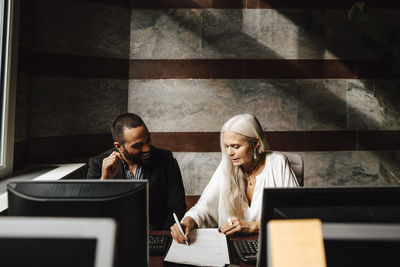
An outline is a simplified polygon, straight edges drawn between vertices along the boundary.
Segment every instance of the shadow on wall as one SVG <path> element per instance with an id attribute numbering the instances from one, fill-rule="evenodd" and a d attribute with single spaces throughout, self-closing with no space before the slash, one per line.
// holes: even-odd
<path id="1" fill-rule="evenodd" d="M 353 86 L 347 88 L 344 97 L 322 83 L 318 83 L 318 87 L 311 90 L 296 88 L 297 101 L 303 101 L 304 113 L 308 119 L 321 122 L 338 130 L 398 130 L 400 125 L 398 119 L 400 94 L 398 88 L 399 81 L 393 80 L 354 80 Z M 298 11 L 281 9 L 277 11 L 298 27 L 297 44 L 297 56 L 307 54 L 311 46 L 313 58 L 327 58 L 349 59 L 354 58 L 352 51 L 358 51 L 368 58 L 386 58 L 387 50 L 384 46 L 375 42 L 357 30 L 346 18 L 347 13 L 338 11 L 331 11 L 329 15 L 325 10 L 306 10 L 300 13 Z M 223 17 L 217 16 L 212 11 L 203 9 L 202 20 L 207 20 L 212 26 L 204 29 L 199 33 L 195 23 L 176 10 L 167 11 L 168 16 L 187 29 L 202 36 L 202 49 L 215 51 L 215 58 L 254 58 L 285 59 L 275 51 L 243 31 L 244 25 L 242 10 L 227 11 Z M 399 182 L 400 173 L 398 165 L 399 156 L 397 152 L 383 152 L 371 152 L 379 161 L 379 172 L 388 178 L 387 183 Z M 315 86 L 316 81 L 304 81 L 303 86 Z M 313 75 L 307 69 L 298 69 L 298 72 Z M 335 16 L 343 16 L 343 20 L 338 23 L 334 20 Z M 240 92 L 232 90 L 234 97 L 240 97 Z M 354 107 L 349 103 L 347 97 L 353 98 Z M 352 69 L 343 62 L 345 68 Z M 294 64 L 289 68 L 299 68 Z M 312 128 L 308 130 L 322 130 L 317 128 Z M 363 48 L 359 51 L 360 42 Z M 300 86 L 294 82 L 292 86 Z M 358 171 L 353 169 L 356 176 Z M 342 114 L 338 109 L 344 110 Z M 235 18 L 231 17 L 233 12 Z M 367 179 L 375 179 L 371 177 Z"/>
<path id="2" fill-rule="evenodd" d="M 242 10 L 231 10 L 221 17 L 208 10 L 203 10 L 202 18 L 214 27 L 209 27 L 199 32 L 190 16 L 186 16 L 179 10 L 168 10 L 166 14 L 181 26 L 197 34 L 201 34 L 202 40 L 202 49 L 207 51 L 207 55 L 212 54 L 209 50 L 213 50 L 217 57 L 224 58 L 252 58 L 285 59 L 264 44 L 241 30 L 243 26 Z M 319 82 L 315 81 L 305 81 L 297 85 L 297 98 L 304 107 L 304 116 L 310 120 L 320 122 L 331 129 L 344 130 L 375 130 L 390 129 L 400 125 L 387 126 L 387 128 L 382 127 L 383 122 L 379 120 L 382 116 L 377 119 L 372 112 L 365 112 L 357 106 L 353 107 L 346 99 L 346 93 L 340 93 L 325 86 L 323 82 Z M 308 44 L 312 45 L 314 58 L 323 58 L 327 50 L 338 58 L 346 58 L 348 55 L 342 53 L 342 48 L 335 48 L 318 36 L 324 36 L 327 30 L 320 26 L 324 16 L 324 11 L 313 10 L 301 13 L 289 11 L 284 16 L 290 16 L 291 21 L 299 24 L 298 37 L 298 54 L 302 54 L 302 50 Z M 366 99 L 359 99 L 372 101 L 371 105 L 377 105 L 373 109 L 383 108 L 394 113 L 400 113 L 397 103 L 400 99 L 400 96 L 388 82 L 377 82 L 373 80 L 352 80 L 351 88 L 347 88 L 349 96 L 355 98 L 361 95 Z M 286 61 L 287 68 L 294 69 L 298 72 L 312 77 L 312 70 L 302 69 L 298 66 Z M 332 36 L 341 36 L 340 32 L 344 25 L 339 25 L 328 34 Z M 232 89 L 233 94 L 238 93 L 233 97 L 240 97 L 239 91 Z M 325 130 L 318 128 L 310 128 L 306 130 Z M 351 69 L 343 62 L 344 68 Z M 349 122 L 350 118 L 358 122 Z M 311 38 L 304 38 L 304 36 L 311 36 Z M 319 97 L 312 97 L 315 93 Z M 353 99 L 356 105 L 358 100 Z M 310 43 L 310 39 L 316 42 Z"/>

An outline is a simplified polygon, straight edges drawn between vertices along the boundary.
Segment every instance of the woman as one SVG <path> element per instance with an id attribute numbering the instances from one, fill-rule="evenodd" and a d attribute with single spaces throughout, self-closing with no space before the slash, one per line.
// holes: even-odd
<path id="1" fill-rule="evenodd" d="M 233 117 L 226 122 L 222 128 L 220 140 L 222 155 L 222 160 L 202 194 L 197 204 L 187 212 L 180 223 L 186 236 L 182 235 L 176 223 L 171 228 L 171 235 L 179 243 L 187 242 L 190 231 L 196 228 L 220 226 L 219 231 L 224 234 L 229 235 L 239 232 L 249 234 L 258 232 L 260 225 L 262 195 L 264 187 L 297 187 L 298 183 L 293 172 L 288 163 L 286 157 L 279 153 L 268 151 L 269 147 L 263 136 L 263 131 L 261 125 L 253 115 L 247 114 L 241 114 Z"/>

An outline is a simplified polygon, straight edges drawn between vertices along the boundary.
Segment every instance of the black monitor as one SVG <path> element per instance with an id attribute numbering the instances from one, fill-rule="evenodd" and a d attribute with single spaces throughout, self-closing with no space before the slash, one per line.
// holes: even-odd
<path id="1" fill-rule="evenodd" d="M 267 239 L 265 228 L 269 220 L 274 219 L 288 219 L 319 218 L 322 222 L 373 223 L 400 223 L 400 186 L 394 186 L 392 187 L 333 187 L 319 188 L 315 187 L 305 188 L 265 188 L 263 194 L 262 212 L 260 224 L 259 243 L 261 253 L 258 253 L 257 266 L 266 266 L 266 255 L 261 251 L 265 251 L 265 243 Z"/>
<path id="2" fill-rule="evenodd" d="M 396 224 L 369 224 L 347 223 L 324 223 L 322 227 L 327 267 L 379 267 L 383 266 L 388 267 L 395 267 L 399 266 L 400 237 L 400 225 Z"/>
<path id="3" fill-rule="evenodd" d="M 114 220 L 106 218 L 74 218 L 20 217 L 0 216 L 0 240 L 1 262 L 1 266 L 24 267 L 29 266 L 52 267 L 111 267 L 113 263 L 114 252 L 115 232 L 116 227 Z"/>
<path id="4" fill-rule="evenodd" d="M 136 266 L 148 266 L 148 185 L 147 180 L 136 181 L 132 180 L 67 180 L 63 181 L 46 181 L 12 182 L 7 185 L 8 195 L 8 206 L 7 215 L 12 216 L 80 217 L 113 218 L 117 224 L 117 234 L 115 262 L 117 267 Z"/>
<path id="5" fill-rule="evenodd" d="M 399 258 L 398 254 L 400 250 L 400 224 L 350 223 L 322 223 L 322 229 L 323 243 L 325 252 L 326 264 L 329 267 L 395 267 L 399 266 Z M 269 255 L 268 264 L 262 266 L 272 266 L 273 259 L 271 258 L 272 252 L 271 242 L 267 242 L 266 254 Z M 286 257 L 290 255 L 290 250 Z M 268 231 L 268 225 L 265 230 Z M 277 253 L 275 256 L 279 256 Z"/>

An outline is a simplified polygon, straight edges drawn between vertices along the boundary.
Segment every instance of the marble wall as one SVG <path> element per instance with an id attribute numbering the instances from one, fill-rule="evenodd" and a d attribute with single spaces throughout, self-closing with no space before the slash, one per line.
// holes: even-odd
<path id="1" fill-rule="evenodd" d="M 400 153 L 396 151 L 330 151 L 328 152 L 298 152 L 302 157 L 305 163 L 304 168 L 304 176 L 305 174 L 304 186 L 308 187 L 321 186 L 375 186 L 396 185 L 400 184 L 398 163 L 400 158 Z M 189 153 L 175 152 L 174 154 L 180 165 L 186 194 L 201 194 L 218 165 L 221 158 L 219 153 Z"/>
<path id="2" fill-rule="evenodd" d="M 347 19 L 347 10 L 339 9 L 158 9 L 136 9 L 106 1 L 35 0 L 22 2 L 22 7 L 27 15 L 21 26 L 20 47 L 28 57 L 22 58 L 22 62 L 28 62 L 32 69 L 19 69 L 16 130 L 16 142 L 32 138 L 71 136 L 109 133 L 109 125 L 116 114 L 126 111 L 135 112 L 142 116 L 152 132 L 218 132 L 227 119 L 239 113 L 253 113 L 258 117 L 265 131 L 369 131 L 400 131 L 400 82 L 395 79 L 386 80 L 368 77 L 364 79 L 330 78 L 300 79 L 296 78 L 234 79 L 132 79 L 107 76 L 101 77 L 74 75 L 68 68 L 82 68 L 80 60 L 98 60 L 103 65 L 108 59 L 149 61 L 156 60 L 216 59 L 290 60 L 367 60 L 379 58 L 390 50 L 362 33 L 359 28 Z M 400 180 L 399 153 L 395 151 L 299 151 L 305 162 L 305 186 L 348 185 L 375 185 L 398 184 Z M 181 167 L 187 194 L 200 194 L 220 161 L 219 152 L 173 152 Z M 55 63 L 62 65 L 65 58 L 75 60 L 71 66 L 64 66 L 64 73 L 39 72 L 40 62 L 31 62 L 29 58 L 40 58 L 44 55 L 56 58 Z M 381 10 L 374 10 L 374 16 L 391 25 L 400 25 L 399 10 Z M 126 72 L 135 72 L 127 66 Z"/>
<path id="3" fill-rule="evenodd" d="M 399 80 L 359 79 L 344 79 L 131 79 L 129 85 L 128 110 L 140 114 L 146 122 L 151 131 L 162 132 L 219 131 L 223 123 L 234 114 L 251 113 L 257 116 L 266 131 L 328 131 L 369 130 L 400 130 L 400 105 Z M 256 9 L 151 9 L 140 10 L 134 9 L 131 18 L 130 59 L 285 59 L 378 59 L 381 51 L 353 24 L 347 18 L 347 10 Z M 398 184 L 400 175 L 397 152 L 369 151 L 337 151 L 315 152 L 300 152 L 305 162 L 305 186 L 354 185 L 375 185 Z M 200 194 L 219 162 L 219 153 L 204 153 L 180 152 L 175 154 L 181 167 L 187 194 Z M 390 23 L 400 23 L 395 19 L 400 11 L 376 10 L 376 16 L 393 18 Z"/>
<path id="4" fill-rule="evenodd" d="M 24 19 L 20 33 L 21 37 L 20 47 L 24 52 L 21 57 L 20 61 L 31 66 L 31 69 L 20 69 L 20 73 L 17 106 L 17 124 L 16 139 L 33 138 L 104 133 L 109 131 L 110 121 L 118 114 L 127 110 L 128 80 L 106 77 L 94 78 L 90 76 L 90 69 L 88 77 L 74 77 L 67 68 L 80 69 L 79 59 L 129 59 L 129 32 L 130 8 L 87 1 L 66 1 L 37 0 L 22 2 L 22 10 L 29 9 L 30 21 Z M 36 71 L 41 68 L 40 57 L 48 58 L 55 57 L 56 68 L 65 69 L 67 74 L 56 75 L 49 73 Z M 32 60 L 33 57 L 39 61 Z"/>
<path id="5" fill-rule="evenodd" d="M 133 9 L 131 17 L 131 47 L 130 52 L 131 58 L 139 59 L 150 59 L 213 58 L 221 58 L 270 59 L 274 58 L 291 59 L 375 58 L 374 51 L 363 40 L 362 35 L 351 22 L 347 20 L 347 10 L 315 10 L 289 9 L 285 10 L 265 9 L 199 9 L 193 10 L 181 9 L 137 10 Z"/>
<path id="6" fill-rule="evenodd" d="M 219 79 L 155 79 L 153 80 L 130 80 L 128 109 L 141 115 L 152 131 L 219 131 L 225 121 L 235 114 L 244 113 L 251 113 L 257 116 L 266 131 L 296 131 L 319 130 L 396 130 L 400 129 L 400 109 L 397 103 L 400 99 L 399 80 L 367 80 L 345 79 L 239 79 L 235 80 Z"/>

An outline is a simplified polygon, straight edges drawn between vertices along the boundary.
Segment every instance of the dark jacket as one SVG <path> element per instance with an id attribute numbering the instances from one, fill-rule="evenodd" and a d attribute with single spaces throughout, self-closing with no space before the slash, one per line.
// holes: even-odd
<path id="1" fill-rule="evenodd" d="M 174 211 L 180 220 L 186 211 L 185 194 L 181 175 L 178 163 L 170 151 L 151 146 L 151 156 L 149 162 L 143 166 L 145 178 L 149 180 L 149 218 L 152 229 L 158 230 L 167 229 L 174 224 L 173 213 Z M 111 149 L 99 155 L 89 159 L 88 179 L 98 179 L 101 177 L 102 163 L 103 159 L 109 156 L 114 151 L 118 151 L 115 149 Z M 126 179 L 122 164 L 122 162 L 114 179 Z"/>

